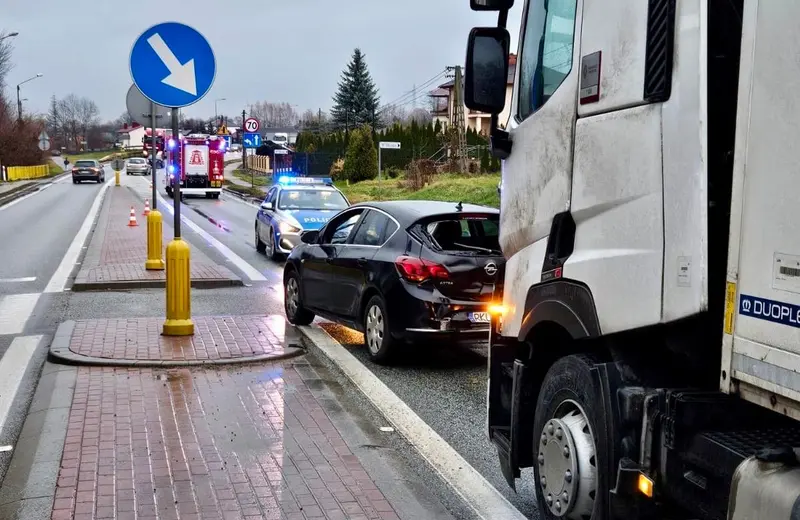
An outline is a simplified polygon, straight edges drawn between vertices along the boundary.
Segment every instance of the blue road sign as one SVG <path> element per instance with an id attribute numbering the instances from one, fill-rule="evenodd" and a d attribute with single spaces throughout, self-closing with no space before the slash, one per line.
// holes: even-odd
<path id="1" fill-rule="evenodd" d="M 216 72 L 216 63 L 213 51 L 207 40 L 198 32 L 189 26 L 174 22 L 168 22 L 153 26 L 140 35 L 132 47 L 130 58 L 130 70 L 133 81 L 144 96 L 157 104 L 169 107 L 184 107 L 195 103 L 208 93 L 214 81 Z"/>
<path id="2" fill-rule="evenodd" d="M 222 136 L 226 143 L 225 146 L 225 151 L 229 151 L 231 146 L 232 140 L 230 139 L 232 139 L 230 135 L 224 135 Z"/>
<path id="3" fill-rule="evenodd" d="M 243 133 L 243 146 L 246 148 L 258 148 L 262 143 L 261 139 L 261 135 L 257 133 Z"/>

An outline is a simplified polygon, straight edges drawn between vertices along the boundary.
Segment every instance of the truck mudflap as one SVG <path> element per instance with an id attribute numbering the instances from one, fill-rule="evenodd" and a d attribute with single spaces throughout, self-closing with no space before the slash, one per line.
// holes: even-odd
<path id="1" fill-rule="evenodd" d="M 728 520 L 750 520 L 759 519 L 782 520 L 800 520 L 800 465 L 797 453 L 788 447 L 783 449 L 765 450 L 757 455 L 748 458 L 739 465 L 732 479 L 728 511 Z"/>

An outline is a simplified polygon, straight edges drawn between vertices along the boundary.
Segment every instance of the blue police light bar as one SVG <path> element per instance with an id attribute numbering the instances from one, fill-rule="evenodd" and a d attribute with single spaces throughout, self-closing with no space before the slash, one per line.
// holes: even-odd
<path id="1" fill-rule="evenodd" d="M 168 145 L 169 149 L 174 149 L 176 144 L 175 140 L 172 138 L 170 138 L 168 142 Z"/>
<path id="2" fill-rule="evenodd" d="M 333 180 L 329 177 L 310 177 L 288 176 L 285 175 L 278 178 L 278 183 L 286 185 L 294 184 L 297 185 L 312 185 L 316 184 L 333 185 Z"/>

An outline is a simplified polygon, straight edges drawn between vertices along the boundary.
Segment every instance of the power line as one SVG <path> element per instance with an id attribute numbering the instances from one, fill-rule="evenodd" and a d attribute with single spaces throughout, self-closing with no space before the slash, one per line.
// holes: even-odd
<path id="1" fill-rule="evenodd" d="M 379 112 L 381 114 L 390 108 L 403 106 L 420 98 L 417 91 L 424 89 L 428 86 L 441 79 L 447 73 L 446 69 L 440 72 L 435 76 L 420 85 L 415 85 L 415 88 L 405 93 L 391 102 L 383 105 L 383 106 Z M 426 92 L 425 96 L 427 96 Z"/>

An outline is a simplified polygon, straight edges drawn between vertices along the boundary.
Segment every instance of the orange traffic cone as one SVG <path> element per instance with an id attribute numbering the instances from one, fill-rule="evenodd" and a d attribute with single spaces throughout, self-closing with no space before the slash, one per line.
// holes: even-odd
<path id="1" fill-rule="evenodd" d="M 143 213 L 144 216 L 148 216 L 150 212 L 149 198 L 145 200 L 145 205 Z"/>
<path id="2" fill-rule="evenodd" d="M 138 226 L 138 224 L 136 218 L 135 211 L 133 206 L 131 206 L 130 215 L 128 225 L 130 227 L 134 227 Z"/>

